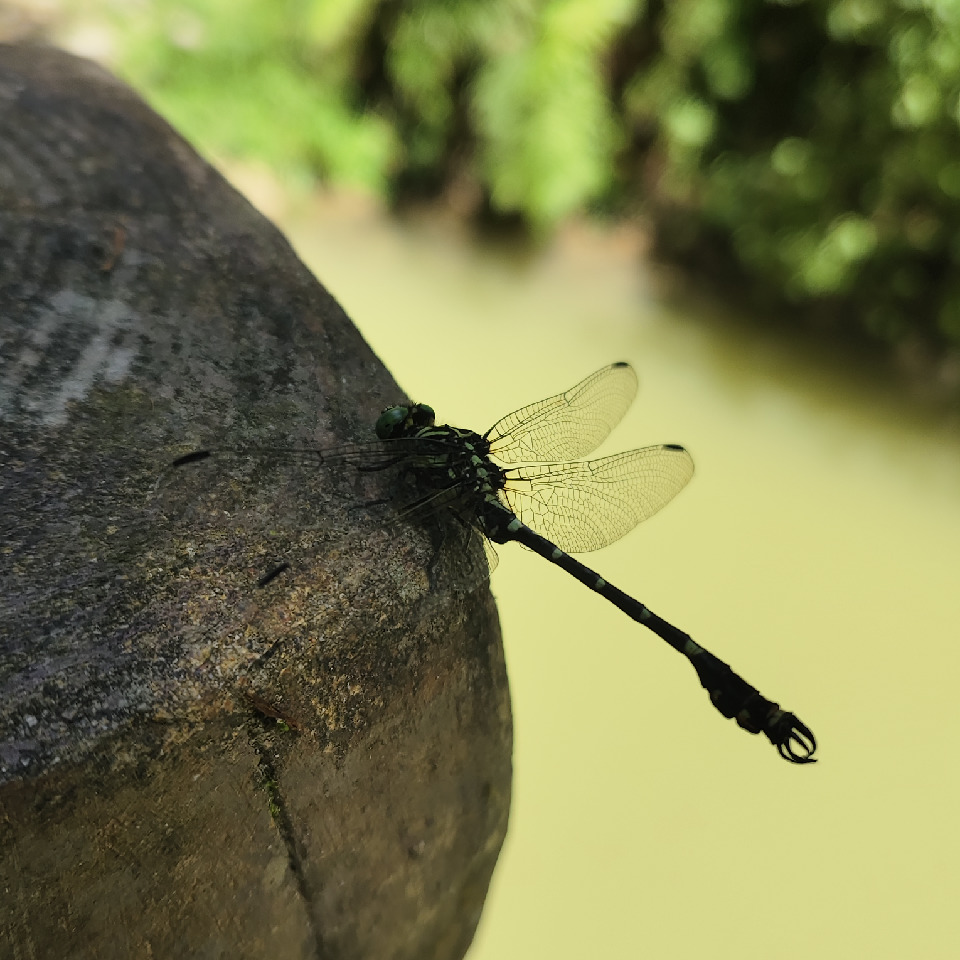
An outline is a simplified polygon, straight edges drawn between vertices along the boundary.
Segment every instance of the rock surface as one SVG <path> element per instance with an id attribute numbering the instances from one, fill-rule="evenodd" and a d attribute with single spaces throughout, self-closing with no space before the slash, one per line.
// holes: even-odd
<path id="1" fill-rule="evenodd" d="M 14 957 L 459 958 L 469 946 L 506 828 L 510 795 L 511 715 L 496 613 L 488 588 L 467 571 L 454 531 L 382 521 L 382 513 L 356 504 L 390 496 L 389 472 L 367 474 L 360 485 L 290 458 L 230 458 L 169 469 L 175 456 L 209 444 L 322 447 L 366 440 L 379 410 L 403 397 L 337 303 L 296 258 L 285 240 L 125 86 L 92 64 L 53 50 L 0 47 L 0 888 L 0 954 Z M 261 589 L 256 581 L 280 563 L 290 567 Z"/>

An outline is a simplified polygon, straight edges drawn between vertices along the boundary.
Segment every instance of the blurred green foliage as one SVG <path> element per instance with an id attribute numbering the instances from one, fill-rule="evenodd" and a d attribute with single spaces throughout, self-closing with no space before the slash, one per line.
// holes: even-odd
<path id="1" fill-rule="evenodd" d="M 460 0 L 154 0 L 114 6 L 125 73 L 189 137 L 203 147 L 363 187 L 393 198 L 436 196 L 466 184 L 488 214 L 518 216 L 541 234 L 577 210 L 641 212 L 653 223 L 660 251 L 713 271 L 766 303 L 813 306 L 891 341 L 909 331 L 960 344 L 960 0 Z"/>
<path id="2" fill-rule="evenodd" d="M 657 58 L 627 81 L 623 102 L 628 122 L 653 132 L 647 149 L 660 157 L 662 169 L 650 193 L 665 250 L 694 259 L 710 255 L 767 302 L 793 301 L 828 310 L 842 322 L 857 322 L 875 335 L 893 341 L 909 331 L 922 332 L 927 338 L 960 342 L 960 60 L 960 3 L 935 0 L 814 0 L 778 3 L 765 0 L 689 0 L 665 5 L 657 26 Z"/>
<path id="3" fill-rule="evenodd" d="M 282 170 L 316 171 L 332 181 L 384 192 L 397 152 L 397 136 L 389 120 L 365 109 L 358 76 L 362 40 L 376 5 L 368 0 L 323 0 L 317 3 L 280 0 L 155 0 L 149 3 L 116 4 L 112 19 L 120 32 L 121 70 L 181 132 L 201 148 L 241 158 L 258 158 Z"/>

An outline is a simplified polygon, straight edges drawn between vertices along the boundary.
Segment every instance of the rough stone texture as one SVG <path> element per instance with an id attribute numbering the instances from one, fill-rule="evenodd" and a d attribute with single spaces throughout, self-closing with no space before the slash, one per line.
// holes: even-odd
<path id="1" fill-rule="evenodd" d="M 383 511 L 356 505 L 390 495 L 389 471 L 351 480 L 292 458 L 228 458 L 169 469 L 175 456 L 210 443 L 321 447 L 366 440 L 379 410 L 402 395 L 348 319 L 276 232 L 131 91 L 96 66 L 52 50 L 0 47 L 0 891 L 0 955 L 6 957 L 453 958 L 463 956 L 473 933 L 506 827 L 510 792 L 511 717 L 497 618 L 488 589 L 468 570 L 454 530 L 383 521 Z M 291 568 L 261 589 L 257 578 L 282 561 Z"/>

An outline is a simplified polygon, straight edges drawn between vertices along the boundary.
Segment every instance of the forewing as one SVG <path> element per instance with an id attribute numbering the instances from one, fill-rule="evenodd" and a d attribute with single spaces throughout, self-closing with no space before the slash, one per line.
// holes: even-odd
<path id="1" fill-rule="evenodd" d="M 636 395 L 638 378 L 628 363 L 617 363 L 603 368 L 565 392 L 521 408 L 499 420 L 485 435 L 491 445 L 491 453 L 504 463 L 575 459 L 589 454 L 601 444 L 624 415 Z"/>
<path id="2" fill-rule="evenodd" d="M 153 499 L 164 513 L 177 516 L 192 512 L 205 503 L 213 510 L 235 510 L 261 486 L 282 487 L 294 499 L 308 501 L 319 493 L 339 499 L 355 496 L 361 503 L 376 497 L 377 477 L 390 467 L 416 463 L 417 457 L 439 456 L 435 448 L 404 439 L 350 444 L 328 448 L 276 446 L 212 447 L 183 454 L 163 469 L 156 483 Z"/>
<path id="3" fill-rule="evenodd" d="M 661 445 L 634 450 L 587 462 L 539 464 L 524 466 L 505 471 L 507 483 L 500 496 L 519 519 L 566 552 L 575 553 L 594 551 L 613 543 L 666 505 L 688 482 L 694 471 L 692 458 L 683 447 Z"/>

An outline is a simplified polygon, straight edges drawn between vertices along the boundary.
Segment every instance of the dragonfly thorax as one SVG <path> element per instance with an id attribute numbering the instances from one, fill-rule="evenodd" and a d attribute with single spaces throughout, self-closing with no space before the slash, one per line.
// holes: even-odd
<path id="1" fill-rule="evenodd" d="M 408 461 L 423 488 L 435 491 L 448 490 L 454 494 L 450 504 L 459 506 L 465 513 L 472 514 L 480 509 L 489 498 L 498 503 L 498 493 L 506 485 L 503 469 L 489 458 L 489 443 L 476 432 L 447 425 L 430 425 L 415 431 L 411 439 L 417 441 L 417 452 Z"/>

